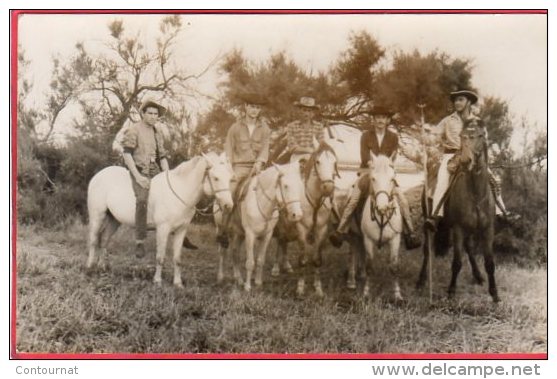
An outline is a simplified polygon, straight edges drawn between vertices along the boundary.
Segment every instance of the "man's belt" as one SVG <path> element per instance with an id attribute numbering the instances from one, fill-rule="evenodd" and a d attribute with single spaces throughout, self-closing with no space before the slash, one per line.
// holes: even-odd
<path id="1" fill-rule="evenodd" d="M 444 154 L 454 154 L 458 152 L 458 149 L 451 149 L 445 148 L 444 150 Z"/>
<path id="2" fill-rule="evenodd" d="M 254 165 L 255 163 L 255 161 L 251 161 L 247 162 L 234 162 L 233 165 L 234 166 L 250 167 Z"/>

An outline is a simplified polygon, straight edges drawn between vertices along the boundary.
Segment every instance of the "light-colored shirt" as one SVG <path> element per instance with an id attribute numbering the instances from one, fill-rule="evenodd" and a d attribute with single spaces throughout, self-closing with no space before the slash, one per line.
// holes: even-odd
<path id="1" fill-rule="evenodd" d="M 440 135 L 442 143 L 442 147 L 446 150 L 456 150 L 460 149 L 461 145 L 460 136 L 463 126 L 463 120 L 457 112 L 455 112 L 442 119 L 436 128 L 435 132 Z"/>
<path id="2" fill-rule="evenodd" d="M 251 134 L 244 118 L 236 122 L 229 128 L 226 139 L 225 146 L 226 153 L 229 159 L 232 164 L 242 164 L 259 162 L 266 163 L 268 159 L 270 139 L 271 131 L 264 121 L 258 119 Z"/>
<path id="3" fill-rule="evenodd" d="M 125 132 L 121 144 L 125 152 L 130 153 L 134 160 L 136 166 L 140 172 L 145 173 L 157 171 L 160 160 L 166 157 L 167 153 L 164 147 L 162 135 L 156 131 L 155 127 L 149 125 L 141 121 L 131 125 Z"/>

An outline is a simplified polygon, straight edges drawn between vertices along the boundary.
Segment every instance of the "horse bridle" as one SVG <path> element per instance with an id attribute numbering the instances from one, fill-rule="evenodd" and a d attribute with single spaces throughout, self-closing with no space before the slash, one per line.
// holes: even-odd
<path id="1" fill-rule="evenodd" d="M 383 243 L 382 239 L 384 228 L 389 225 L 391 220 L 394 215 L 396 208 L 394 204 L 394 196 L 393 191 L 395 186 L 393 186 L 390 193 L 384 190 L 377 191 L 373 190 L 373 198 L 370 211 L 371 215 L 371 219 L 379 224 L 380 232 L 378 244 L 379 248 L 381 248 Z M 380 212 L 376 206 L 378 197 L 382 194 L 386 195 L 390 204 L 386 213 Z M 391 225 L 391 228 L 395 229 Z"/>
<path id="2" fill-rule="evenodd" d="M 283 201 L 278 201 L 275 196 L 275 200 L 265 192 L 264 188 L 263 188 L 260 183 L 258 178 L 257 182 L 256 191 L 259 186 L 263 195 L 268 201 L 272 203 L 276 200 L 281 206 L 274 208 L 280 210 L 285 208 L 289 205 L 293 203 L 300 202 L 300 200 L 294 200 L 286 201 L 286 199 L 282 185 L 282 177 L 285 175 L 276 167 L 274 168 L 279 172 L 277 180 L 278 185 L 281 195 L 281 200 Z M 267 219 L 262 211 L 258 201 L 256 198 L 256 202 L 258 206 L 258 210 L 267 221 L 273 217 Z"/>

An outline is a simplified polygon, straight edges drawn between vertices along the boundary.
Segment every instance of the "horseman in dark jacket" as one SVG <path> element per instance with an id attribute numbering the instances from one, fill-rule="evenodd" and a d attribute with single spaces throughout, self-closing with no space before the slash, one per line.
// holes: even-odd
<path id="1" fill-rule="evenodd" d="M 369 193 L 368 185 L 369 181 L 367 170 L 369 161 L 372 153 L 376 155 L 383 155 L 395 158 L 398 150 L 399 144 L 398 135 L 388 129 L 393 113 L 387 108 L 381 105 L 377 105 L 372 108 L 369 108 L 364 112 L 369 116 L 364 125 L 367 130 L 362 134 L 360 139 L 361 173 L 362 173 L 354 187 L 347 204 L 342 214 L 340 222 L 336 231 L 330 238 L 332 244 L 336 247 L 340 247 L 345 235 L 348 231 L 349 221 L 351 216 L 358 204 L 362 193 Z M 396 186 L 393 194 L 396 196 L 401 212 L 404 223 L 404 232 L 405 242 L 407 249 L 412 249 L 420 246 L 420 242 L 415 233 L 408 203 L 402 191 Z"/>

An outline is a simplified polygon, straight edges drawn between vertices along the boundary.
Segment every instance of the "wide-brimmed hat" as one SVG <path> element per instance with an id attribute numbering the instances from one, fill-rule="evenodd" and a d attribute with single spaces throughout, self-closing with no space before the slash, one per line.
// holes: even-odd
<path id="1" fill-rule="evenodd" d="M 166 108 L 160 104 L 156 101 L 151 99 L 146 99 L 141 105 L 139 109 L 140 113 L 143 113 L 146 108 L 149 107 L 153 107 L 158 109 L 159 113 L 159 117 L 163 115 L 166 111 Z"/>
<path id="2" fill-rule="evenodd" d="M 261 105 L 266 105 L 268 102 L 266 98 L 259 94 L 254 92 L 246 92 L 241 94 L 240 93 L 239 97 L 242 102 L 246 104 Z"/>
<path id="3" fill-rule="evenodd" d="M 320 109 L 320 106 L 316 104 L 315 98 L 311 97 L 301 97 L 300 100 L 295 102 L 294 104 L 296 107 L 313 109 L 318 110 Z"/>
<path id="4" fill-rule="evenodd" d="M 475 104 L 478 100 L 478 96 L 475 92 L 470 90 L 463 89 L 461 90 L 454 91 L 450 93 L 450 98 L 453 103 L 458 96 L 463 96 L 469 99 L 471 103 L 471 104 Z"/>
<path id="5" fill-rule="evenodd" d="M 384 104 L 374 104 L 376 105 L 369 104 L 364 108 L 363 113 L 366 113 L 374 116 L 383 115 L 390 117 L 391 117 L 397 112 L 393 112 L 390 107 L 389 107 Z"/>

